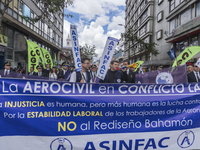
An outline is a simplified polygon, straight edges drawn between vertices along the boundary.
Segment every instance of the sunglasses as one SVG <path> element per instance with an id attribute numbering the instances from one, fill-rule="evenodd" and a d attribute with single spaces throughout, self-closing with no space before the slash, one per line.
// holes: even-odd
<path id="1" fill-rule="evenodd" d="M 87 65 L 91 63 L 85 63 L 83 64 L 87 64 Z"/>
<path id="2" fill-rule="evenodd" d="M 197 68 L 199 66 L 193 66 Z"/>

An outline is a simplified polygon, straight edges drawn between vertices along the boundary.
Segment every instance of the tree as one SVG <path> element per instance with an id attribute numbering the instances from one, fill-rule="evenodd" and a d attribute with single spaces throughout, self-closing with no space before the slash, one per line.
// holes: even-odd
<path id="1" fill-rule="evenodd" d="M 136 52 L 136 46 L 138 47 L 138 51 L 140 54 L 144 54 L 148 55 L 149 58 L 151 53 L 153 56 L 157 56 L 159 53 L 157 49 L 156 50 L 156 45 L 158 44 L 154 43 L 150 42 L 151 43 L 147 43 L 140 38 L 139 38 L 135 32 L 137 30 L 132 29 L 128 29 L 127 33 L 126 31 L 124 35 L 125 41 L 125 45 L 128 45 L 129 49 L 128 53 L 128 57 L 129 61 L 132 56 L 134 57 L 132 58 L 135 58 Z M 133 54 L 131 57 L 130 51 L 132 48 L 133 50 Z"/>
<path id="2" fill-rule="evenodd" d="M 95 45 L 91 46 L 87 44 L 84 44 L 86 45 L 82 47 L 81 50 L 81 57 L 87 57 L 91 59 L 94 57 L 97 57 L 99 55 L 97 54 L 96 54 L 95 50 L 96 52 L 96 46 Z"/>
<path id="3" fill-rule="evenodd" d="M 45 22 L 49 25 L 50 25 L 54 26 L 52 25 L 57 21 L 52 19 L 54 19 L 54 14 L 58 14 L 60 16 L 72 17 L 72 15 L 64 13 L 64 8 L 67 8 L 68 6 L 73 4 L 73 0 L 34 0 L 37 1 L 35 2 L 40 4 L 40 8 L 42 13 L 36 17 L 34 18 L 30 18 L 29 16 L 25 16 L 21 15 L 21 17 L 27 21 L 34 23 L 38 22 L 40 20 Z M 4 4 L 4 5 L 3 9 L 0 9 L 0 30 L 1 32 L 2 22 L 3 18 L 6 11 L 9 7 L 12 4 L 10 3 L 14 0 L 0 0 L 0 2 L 3 2 Z"/>

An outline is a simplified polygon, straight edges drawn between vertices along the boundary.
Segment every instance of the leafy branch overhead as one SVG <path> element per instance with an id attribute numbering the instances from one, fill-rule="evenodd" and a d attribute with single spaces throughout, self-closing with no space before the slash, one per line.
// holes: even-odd
<path id="1" fill-rule="evenodd" d="M 74 0 L 34 0 L 39 7 L 40 7 L 41 13 L 39 13 L 33 18 L 32 18 L 29 16 L 25 16 L 21 15 L 21 19 L 22 18 L 29 22 L 35 23 L 39 21 L 40 20 L 48 23 L 52 22 L 55 23 L 54 16 L 56 13 L 59 16 L 70 17 L 74 17 L 70 14 L 66 14 L 64 11 L 64 8 L 66 8 L 71 5 L 72 5 Z M 11 6 L 13 6 L 10 4 L 14 1 L 12 0 L 0 0 L 4 3 L 3 8 L 0 9 L 0 22 L 2 21 L 2 17 L 3 17 L 7 9 Z"/>
<path id="2" fill-rule="evenodd" d="M 136 31 L 137 30 L 132 29 L 128 29 L 126 33 L 125 31 L 124 38 L 125 38 L 125 42 L 124 44 L 128 46 L 129 50 L 131 50 L 132 49 L 134 54 L 132 55 L 134 56 L 136 55 L 136 51 L 137 47 L 138 49 L 137 53 L 144 54 L 142 53 L 148 54 L 149 57 L 151 53 L 153 56 L 157 56 L 159 53 L 157 49 L 156 50 L 156 45 L 158 44 L 150 42 L 148 43 L 143 40 L 139 37 L 137 36 Z M 129 60 L 131 57 L 129 53 L 129 55 Z"/>
<path id="3" fill-rule="evenodd" d="M 64 12 L 64 8 L 66 8 L 71 5 L 73 4 L 73 0 L 36 0 L 36 3 L 40 4 L 40 8 L 42 12 L 41 14 L 36 16 L 35 18 L 31 18 L 27 16 L 20 16 L 27 21 L 31 21 L 33 23 L 38 22 L 40 20 L 47 22 L 51 22 L 53 19 L 55 23 L 54 16 L 56 13 L 59 16 L 70 17 L 74 17 L 70 14 L 65 14 Z"/>

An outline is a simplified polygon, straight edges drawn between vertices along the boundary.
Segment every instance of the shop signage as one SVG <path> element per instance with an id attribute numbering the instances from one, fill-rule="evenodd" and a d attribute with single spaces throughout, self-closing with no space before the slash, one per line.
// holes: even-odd
<path id="1" fill-rule="evenodd" d="M 0 45 L 7 46 L 7 42 L 8 40 L 7 36 L 5 36 L 1 34 L 0 35 Z"/>
<path id="2" fill-rule="evenodd" d="M 197 26 L 200 25 L 200 16 L 199 16 L 195 18 L 180 26 L 176 29 L 174 29 L 173 34 L 173 36 L 177 35 L 188 30 Z"/>

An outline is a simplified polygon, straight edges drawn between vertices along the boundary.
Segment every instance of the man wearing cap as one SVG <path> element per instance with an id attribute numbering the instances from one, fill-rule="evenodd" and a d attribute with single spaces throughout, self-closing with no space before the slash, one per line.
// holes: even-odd
<path id="1" fill-rule="evenodd" d="M 97 67 L 94 63 L 91 67 L 90 73 L 91 77 L 91 78 L 95 78 L 97 74 Z"/>
<path id="2" fill-rule="evenodd" d="M 160 64 L 157 68 L 158 71 L 162 70 L 163 68 L 162 64 L 161 66 Z"/>
<path id="3" fill-rule="evenodd" d="M 42 65 L 39 65 L 36 67 L 38 71 L 37 73 L 35 72 L 32 74 L 35 76 L 41 77 L 45 77 L 44 71 L 43 73 L 42 70 Z"/>
<path id="4" fill-rule="evenodd" d="M 67 81 L 71 80 L 70 79 L 71 72 L 69 68 L 69 64 L 67 62 L 63 62 L 62 65 L 63 70 L 61 71 L 59 71 L 58 78 L 59 79 L 63 79 Z"/>
<path id="5" fill-rule="evenodd" d="M 11 68 L 11 63 L 9 62 L 5 62 L 4 65 L 4 70 L 1 72 L 1 76 L 4 77 L 11 77 L 12 76 L 12 72 L 14 72 Z"/>

